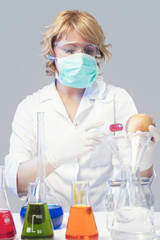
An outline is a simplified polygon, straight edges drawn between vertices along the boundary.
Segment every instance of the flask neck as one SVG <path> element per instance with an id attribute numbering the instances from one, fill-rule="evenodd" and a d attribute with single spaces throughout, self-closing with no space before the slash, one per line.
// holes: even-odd
<path id="1" fill-rule="evenodd" d="M 88 182 L 86 181 L 77 181 L 79 182 L 74 182 L 73 185 L 73 205 L 86 206 L 87 204 L 87 206 L 91 205 L 89 203 L 89 191 Z"/>
<path id="2" fill-rule="evenodd" d="M 132 167 L 130 166 L 124 166 L 122 169 L 121 173 L 121 177 L 123 182 L 126 182 L 130 180 L 131 182 L 131 180 L 138 183 L 139 181 L 140 183 L 140 169 L 141 168 L 137 167 L 136 171 L 133 171 Z"/>
<path id="3" fill-rule="evenodd" d="M 37 115 L 37 179 L 45 179 L 46 175 L 45 170 L 45 142 L 44 125 L 44 112 L 38 112 Z"/>
<path id="4" fill-rule="evenodd" d="M 28 186 L 28 202 L 31 203 L 45 203 L 47 202 L 46 195 L 46 185 L 45 180 L 41 179 L 39 179 L 39 180 L 33 183 L 29 183 Z"/>
<path id="5" fill-rule="evenodd" d="M 0 189 L 1 191 L 4 190 L 4 166 L 0 166 Z"/>
<path id="6" fill-rule="evenodd" d="M 4 173 L 5 166 L 4 168 L 4 166 L 0 166 L 0 208 L 10 210 L 8 199 L 7 200 L 7 195 L 5 189 Z"/>

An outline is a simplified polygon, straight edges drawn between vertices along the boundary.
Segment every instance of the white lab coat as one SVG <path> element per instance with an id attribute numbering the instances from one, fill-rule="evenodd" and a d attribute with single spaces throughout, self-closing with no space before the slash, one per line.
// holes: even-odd
<path id="1" fill-rule="evenodd" d="M 131 97 L 124 89 L 108 85 L 104 82 L 102 77 L 97 77 L 92 86 L 86 89 L 83 96 L 73 123 L 71 121 L 55 87 L 55 81 L 23 100 L 19 105 L 15 114 L 12 126 L 12 132 L 10 142 L 10 148 L 9 153 L 5 159 L 6 168 L 5 169 L 5 177 L 6 183 L 10 190 L 17 196 L 17 189 L 16 180 L 17 170 L 20 163 L 36 156 L 37 152 L 37 112 L 41 111 L 45 112 L 45 129 L 46 145 L 48 141 L 52 141 L 53 148 L 60 144 L 64 134 L 67 134 L 75 128 L 84 128 L 90 124 L 104 121 L 108 125 L 116 122 L 125 124 L 128 118 L 132 115 L 137 113 L 135 105 Z M 119 173 L 120 169 L 119 163 L 113 156 L 107 145 L 106 139 L 93 151 L 88 153 L 84 156 L 69 163 L 62 165 L 53 172 L 46 178 L 48 197 L 49 201 L 51 201 L 54 191 L 65 211 L 68 211 L 70 206 L 72 203 L 72 192 L 71 190 L 73 181 L 80 180 L 85 180 L 89 181 L 90 195 L 90 203 L 95 211 L 104 210 L 104 200 L 107 189 L 107 180 L 112 177 L 116 177 Z"/>

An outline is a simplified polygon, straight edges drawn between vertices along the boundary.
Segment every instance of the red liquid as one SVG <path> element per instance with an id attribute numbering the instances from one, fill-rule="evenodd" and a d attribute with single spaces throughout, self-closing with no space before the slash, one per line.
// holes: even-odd
<path id="1" fill-rule="evenodd" d="M 74 206 L 72 206 L 70 210 L 70 213 L 67 225 L 66 235 L 66 239 L 73 239 L 94 240 L 98 240 L 98 233 L 94 217 L 92 207 L 88 206 L 84 206 L 76 205 Z"/>
<path id="2" fill-rule="evenodd" d="M 0 239 L 13 239 L 15 236 L 16 235 L 16 231 L 12 216 L 10 211 L 8 210 L 0 210 Z"/>
<path id="3" fill-rule="evenodd" d="M 120 123 L 116 123 L 118 124 L 111 124 L 110 127 L 109 127 L 111 132 L 122 131 L 123 129 L 123 125 Z"/>

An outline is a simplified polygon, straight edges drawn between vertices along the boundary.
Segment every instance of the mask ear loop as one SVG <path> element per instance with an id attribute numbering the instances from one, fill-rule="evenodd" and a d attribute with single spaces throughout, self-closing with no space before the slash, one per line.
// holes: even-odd
<path id="1" fill-rule="evenodd" d="M 58 58 L 55 57 L 51 55 L 48 55 L 49 60 L 53 61 L 52 62 L 58 59 Z M 58 77 L 58 73 L 56 71 L 55 75 L 55 79 L 59 78 Z M 47 69 L 47 71 L 48 71 L 48 70 Z"/>
<path id="2" fill-rule="evenodd" d="M 57 58 L 50 55 L 48 55 L 49 59 L 52 61 L 56 60 Z"/>
<path id="3" fill-rule="evenodd" d="M 54 57 L 50 55 L 48 55 L 49 60 L 53 61 L 52 62 L 56 60 L 57 58 Z M 49 71 L 47 67 L 46 69 L 46 73 L 49 73 Z"/>

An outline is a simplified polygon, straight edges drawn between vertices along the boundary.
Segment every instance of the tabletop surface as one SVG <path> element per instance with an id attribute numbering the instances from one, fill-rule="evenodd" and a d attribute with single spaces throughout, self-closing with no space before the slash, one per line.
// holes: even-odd
<path id="1" fill-rule="evenodd" d="M 106 227 L 106 216 L 105 212 L 94 212 L 94 216 L 95 218 L 98 231 L 99 235 L 99 240 L 112 240 L 108 231 Z M 57 240 L 65 240 L 65 236 L 67 223 L 68 219 L 68 213 L 64 213 L 63 223 L 60 229 L 54 230 L 54 239 Z M 16 239 L 14 240 L 19 240 L 21 239 L 22 225 L 19 213 L 13 213 L 14 222 L 16 227 L 17 233 Z M 156 212 L 155 214 L 154 212 L 155 220 L 155 227 L 156 233 L 159 237 L 160 235 L 160 212 Z"/>

